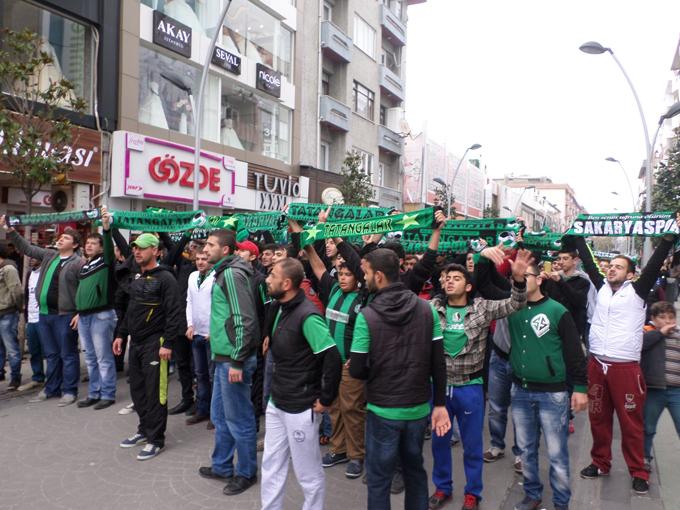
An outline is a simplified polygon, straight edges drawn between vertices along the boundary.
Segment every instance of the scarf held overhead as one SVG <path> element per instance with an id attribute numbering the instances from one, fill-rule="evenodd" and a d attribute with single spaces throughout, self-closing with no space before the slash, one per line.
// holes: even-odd
<path id="1" fill-rule="evenodd" d="M 59 223 L 67 223 L 99 220 L 101 216 L 99 208 L 90 210 L 84 210 L 70 211 L 13 216 L 9 216 L 7 220 L 10 227 L 33 225 L 45 225 Z"/>
<path id="2" fill-rule="evenodd" d="M 588 236 L 634 236 L 657 237 L 669 234 L 679 234 L 680 230 L 676 221 L 674 212 L 645 212 L 643 213 L 599 214 L 580 214 L 574 221 L 571 227 L 566 233 L 567 235 Z"/>

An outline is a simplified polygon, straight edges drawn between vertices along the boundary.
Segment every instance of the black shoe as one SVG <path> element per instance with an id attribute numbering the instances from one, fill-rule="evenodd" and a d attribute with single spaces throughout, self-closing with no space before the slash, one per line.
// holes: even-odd
<path id="1" fill-rule="evenodd" d="M 21 378 L 17 378 L 15 379 L 11 379 L 11 380 L 7 388 L 9 390 L 17 390 L 21 385 Z"/>
<path id="2" fill-rule="evenodd" d="M 193 403 L 190 401 L 182 400 L 181 402 L 169 410 L 168 413 L 170 415 L 175 415 L 180 414 L 185 412 L 191 407 Z"/>
<path id="3" fill-rule="evenodd" d="M 350 460 L 345 453 L 335 453 L 328 451 L 330 452 L 326 453 L 322 459 L 322 467 L 327 468 L 339 464 L 349 462 Z"/>
<path id="4" fill-rule="evenodd" d="M 648 493 L 649 489 L 649 485 L 648 481 L 638 477 L 634 477 L 632 483 L 633 491 L 637 494 L 643 495 Z"/>
<path id="5" fill-rule="evenodd" d="M 201 415 L 195 414 L 186 419 L 186 425 L 192 425 L 200 423 L 209 420 L 209 416 L 207 415 Z"/>
<path id="6" fill-rule="evenodd" d="M 393 494 L 399 494 L 405 490 L 404 480 L 403 479 L 403 475 L 401 471 L 395 471 L 391 483 L 390 492 Z"/>
<path id="7" fill-rule="evenodd" d="M 600 476 L 608 476 L 610 472 L 603 472 L 593 464 L 592 464 L 581 470 L 580 474 L 581 478 L 588 479 L 594 479 Z"/>
<path id="8" fill-rule="evenodd" d="M 234 476 L 222 475 L 214 472 L 211 467 L 199 467 L 199 475 L 204 478 L 211 479 L 226 480 L 224 481 L 231 480 Z"/>
<path id="9" fill-rule="evenodd" d="M 102 399 L 94 406 L 94 410 L 101 410 L 109 407 L 115 403 L 115 400 L 112 400 Z"/>
<path id="10" fill-rule="evenodd" d="M 188 416 L 194 416 L 196 413 L 196 407 L 195 402 L 192 402 L 190 408 L 185 411 L 185 415 Z"/>
<path id="11" fill-rule="evenodd" d="M 96 404 L 101 400 L 97 398 L 91 398 L 87 397 L 89 398 L 77 402 L 77 407 L 80 408 L 84 408 L 92 406 Z"/>
<path id="12" fill-rule="evenodd" d="M 228 495 L 236 495 L 241 493 L 245 491 L 257 482 L 257 477 L 247 478 L 238 475 L 229 480 L 223 490 L 223 494 Z"/>

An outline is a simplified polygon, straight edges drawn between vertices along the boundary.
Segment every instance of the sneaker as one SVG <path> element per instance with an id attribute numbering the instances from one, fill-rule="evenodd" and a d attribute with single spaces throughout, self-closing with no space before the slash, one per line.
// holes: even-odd
<path id="1" fill-rule="evenodd" d="M 132 403 L 126 406 L 118 411 L 118 414 L 121 415 L 125 415 L 133 413 L 135 411 L 134 408 L 134 404 Z"/>
<path id="2" fill-rule="evenodd" d="M 471 494 L 465 494 L 464 501 L 463 505 L 461 510 L 477 510 L 479 509 L 478 498 L 475 496 Z"/>
<path id="3" fill-rule="evenodd" d="M 45 384 L 42 382 L 32 381 L 32 380 L 18 387 L 18 391 L 27 391 L 36 388 L 41 387 Z"/>
<path id="4" fill-rule="evenodd" d="M 391 483 L 390 492 L 393 494 L 400 494 L 405 490 L 405 486 L 402 472 L 398 469 L 394 474 Z"/>
<path id="5" fill-rule="evenodd" d="M 19 378 L 14 378 L 16 379 L 11 379 L 11 380 L 7 388 L 9 392 L 10 391 L 18 390 L 18 389 L 21 385 L 21 379 Z"/>
<path id="6" fill-rule="evenodd" d="M 568 429 L 569 434 L 574 434 L 575 432 L 575 428 L 574 421 L 570 419 Z"/>
<path id="7" fill-rule="evenodd" d="M 214 472 L 210 466 L 208 467 L 199 467 L 198 471 L 200 476 L 208 479 L 229 480 L 234 477 L 231 475 L 222 475 Z"/>
<path id="8" fill-rule="evenodd" d="M 504 451 L 496 447 L 490 447 L 485 453 L 484 451 L 483 458 L 484 462 L 491 463 L 496 461 L 504 457 Z"/>
<path id="9" fill-rule="evenodd" d="M 345 475 L 348 479 L 355 479 L 361 476 L 363 469 L 363 461 L 355 459 L 349 462 L 346 468 Z"/>
<path id="10" fill-rule="evenodd" d="M 80 408 L 84 408 L 92 406 L 98 403 L 101 400 L 98 398 L 91 398 L 89 397 L 85 399 L 77 402 L 77 407 Z"/>
<path id="11" fill-rule="evenodd" d="M 223 490 L 223 494 L 230 496 L 239 494 L 245 491 L 257 482 L 257 477 L 255 476 L 248 478 L 241 476 L 237 475 L 230 479 L 226 484 Z"/>
<path id="12" fill-rule="evenodd" d="M 594 479 L 600 476 L 608 476 L 610 472 L 604 472 L 598 468 L 593 464 L 592 464 L 581 470 L 580 474 L 581 478 L 586 479 Z"/>
<path id="13" fill-rule="evenodd" d="M 192 425 L 200 423 L 209 420 L 209 416 L 208 415 L 204 415 L 194 414 L 195 415 L 189 417 L 185 420 L 186 425 Z"/>
<path id="14" fill-rule="evenodd" d="M 147 441 L 147 439 L 143 434 L 137 433 L 132 436 L 123 440 L 120 444 L 120 448 L 131 448 L 136 446 Z"/>
<path id="15" fill-rule="evenodd" d="M 541 500 L 534 500 L 527 496 L 525 496 L 523 500 L 514 506 L 514 510 L 537 510 L 541 508 Z"/>
<path id="16" fill-rule="evenodd" d="M 339 464 L 349 462 L 350 459 L 347 457 L 346 453 L 337 454 L 329 451 L 329 452 L 325 454 L 322 460 L 322 467 L 327 468 Z"/>
<path id="17" fill-rule="evenodd" d="M 145 445 L 143 449 L 139 453 L 136 458 L 141 461 L 147 460 L 152 458 L 158 455 L 164 448 L 156 445 L 150 444 Z"/>
<path id="18" fill-rule="evenodd" d="M 72 404 L 76 402 L 76 396 L 71 394 L 64 394 L 61 398 L 57 404 L 58 407 L 64 407 Z"/>
<path id="19" fill-rule="evenodd" d="M 193 402 L 189 400 L 183 400 L 175 406 L 169 409 L 168 412 L 169 415 L 175 415 L 179 414 L 184 413 L 191 408 Z"/>
<path id="20" fill-rule="evenodd" d="M 632 486 L 633 490 L 636 494 L 643 495 L 648 493 L 649 489 L 649 485 L 648 481 L 638 477 L 634 477 L 632 482 Z"/>
<path id="21" fill-rule="evenodd" d="M 102 399 L 94 406 L 94 410 L 100 410 L 105 409 L 111 406 L 115 403 L 115 400 L 103 399 Z"/>
<path id="22" fill-rule="evenodd" d="M 27 402 L 32 403 L 37 403 L 44 402 L 48 398 L 44 390 L 42 390 L 34 397 Z"/>
<path id="23" fill-rule="evenodd" d="M 443 507 L 447 503 L 453 498 L 450 494 L 446 494 L 442 491 L 437 490 L 429 499 L 428 504 L 428 508 L 431 510 L 436 510 Z"/>
<path id="24" fill-rule="evenodd" d="M 521 457 L 517 456 L 515 456 L 513 467 L 514 471 L 518 474 L 522 474 L 522 464 Z"/>

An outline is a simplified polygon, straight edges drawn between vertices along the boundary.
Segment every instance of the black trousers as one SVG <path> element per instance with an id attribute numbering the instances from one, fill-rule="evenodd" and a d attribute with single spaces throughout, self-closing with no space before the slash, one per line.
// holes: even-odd
<path id="1" fill-rule="evenodd" d="M 181 386 L 182 401 L 194 401 L 193 379 L 191 366 L 192 360 L 192 351 L 189 339 L 184 336 L 178 336 L 175 341 L 173 351 L 175 361 L 179 379 Z"/>
<path id="2" fill-rule="evenodd" d="M 159 359 L 159 350 L 161 346 L 160 336 L 140 342 L 131 342 L 129 346 L 129 373 L 131 397 L 136 411 L 139 417 L 138 432 L 146 437 L 148 442 L 160 447 L 164 447 L 166 424 L 167 426 L 167 384 L 168 372 L 167 361 Z"/>

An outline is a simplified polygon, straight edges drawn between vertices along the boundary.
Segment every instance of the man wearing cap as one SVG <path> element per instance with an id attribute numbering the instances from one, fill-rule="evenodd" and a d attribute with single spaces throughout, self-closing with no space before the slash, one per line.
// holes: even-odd
<path id="1" fill-rule="evenodd" d="M 180 333 L 182 308 L 180 304 L 179 289 L 173 273 L 157 263 L 159 240 L 153 234 L 143 233 L 132 244 L 134 258 L 142 272 L 130 283 L 128 307 L 113 345 L 114 354 L 121 354 L 123 339 L 130 335 L 129 366 L 130 389 L 134 407 L 140 417 L 137 433 L 119 443 L 122 448 L 132 448 L 141 443 L 148 443 L 137 456 L 137 460 L 146 460 L 154 457 L 164 448 L 165 432 L 167 421 L 167 363 L 171 356 L 174 341 Z"/>

